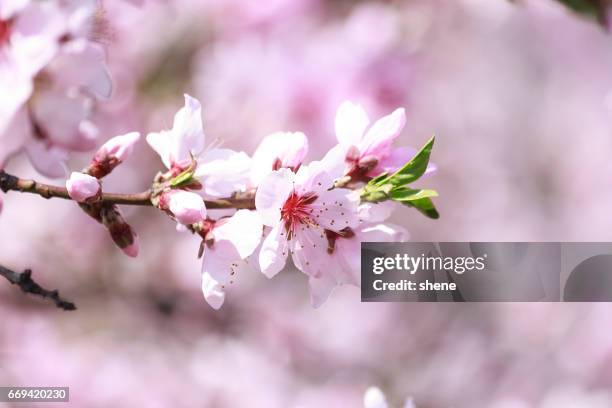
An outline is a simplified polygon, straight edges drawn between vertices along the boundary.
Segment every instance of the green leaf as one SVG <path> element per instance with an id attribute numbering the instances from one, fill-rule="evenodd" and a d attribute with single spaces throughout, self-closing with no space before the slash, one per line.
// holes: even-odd
<path id="1" fill-rule="evenodd" d="M 371 181 L 367 184 L 374 185 L 375 185 L 380 181 L 386 178 L 388 174 L 389 173 L 385 172 L 370 180 Z"/>
<path id="2" fill-rule="evenodd" d="M 402 201 L 403 204 L 415 208 L 420 212 L 426 216 L 433 219 L 439 219 L 439 214 L 433 203 L 430 198 L 422 198 L 417 200 L 411 201 Z"/>
<path id="3" fill-rule="evenodd" d="M 175 177 L 170 181 L 170 185 L 172 188 L 176 188 L 191 184 L 193 182 L 193 178 L 194 172 L 190 169 L 184 171 Z"/>
<path id="4" fill-rule="evenodd" d="M 375 203 L 385 201 L 389 199 L 390 188 L 393 186 L 388 185 L 380 187 L 374 187 L 366 185 L 362 191 L 360 195 L 361 200 L 365 202 L 371 202 Z"/>
<path id="5" fill-rule="evenodd" d="M 590 17 L 598 17 L 601 7 L 598 0 L 556 0 L 559 2 L 565 5 L 565 6 L 578 13 L 586 15 Z"/>
<path id="6" fill-rule="evenodd" d="M 433 147 L 435 139 L 435 136 L 432 137 L 411 160 L 393 174 L 382 178 L 379 176 L 367 183 L 379 186 L 386 184 L 390 184 L 396 187 L 403 186 L 419 179 L 425 172 L 429 162 L 431 151 Z"/>
<path id="7" fill-rule="evenodd" d="M 419 179 L 425 172 L 428 166 L 431 153 L 436 137 L 432 137 L 408 163 L 391 175 L 384 173 L 369 181 L 363 188 L 360 195 L 362 201 L 376 203 L 391 200 L 397 201 L 407 206 L 415 208 L 428 217 L 436 219 L 440 217 L 430 197 L 437 197 L 439 193 L 430 189 L 413 189 L 406 186 L 411 183 Z"/>
<path id="8" fill-rule="evenodd" d="M 401 202 L 412 201 L 416 201 L 424 198 L 437 197 L 438 193 L 434 190 L 428 189 L 412 189 L 405 187 L 392 190 L 390 196 L 392 200 Z"/>
<path id="9" fill-rule="evenodd" d="M 609 0 L 556 0 L 556 1 L 572 11 L 584 17 L 598 22 L 602 26 L 607 29 L 609 27 L 607 15 L 607 7 L 609 3 Z M 519 5 L 523 1 L 515 0 L 508 0 Z"/>

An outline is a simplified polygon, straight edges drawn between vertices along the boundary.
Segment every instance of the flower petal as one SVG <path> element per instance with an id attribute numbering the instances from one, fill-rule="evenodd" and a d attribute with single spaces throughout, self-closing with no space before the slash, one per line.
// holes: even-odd
<path id="1" fill-rule="evenodd" d="M 251 158 L 243 152 L 238 152 L 228 149 L 211 149 L 198 159 L 198 166 L 195 172 L 195 177 L 202 181 L 204 194 L 213 197 L 228 197 L 233 193 L 239 191 L 245 191 L 249 181 L 249 173 L 251 166 Z"/>
<path id="2" fill-rule="evenodd" d="M 66 27 L 65 17 L 55 2 L 37 2 L 30 3 L 15 16 L 11 31 L 10 57 L 23 72 L 31 76 L 35 75 L 51 61 L 58 51 L 58 39 L 63 33 Z"/>
<path id="3" fill-rule="evenodd" d="M 345 152 L 352 146 L 358 146 L 370 121 L 367 114 L 361 105 L 354 104 L 348 100 L 340 105 L 337 111 L 335 121 L 335 131 L 338 142 L 343 148 Z"/>
<path id="4" fill-rule="evenodd" d="M 223 304 L 225 299 L 225 291 L 222 285 L 209 275 L 210 274 L 205 273 L 202 276 L 202 291 L 206 301 L 214 310 L 219 310 Z"/>
<path id="5" fill-rule="evenodd" d="M 32 93 L 33 86 L 32 79 L 19 70 L 12 62 L 7 60 L 0 63 L 0 89 L 6 90 L 10 89 L 10 92 L 0 92 L 0 134 L 8 133 L 8 128 L 14 125 L 15 121 L 23 121 L 25 118 L 15 118 L 19 115 L 24 116 L 20 110 Z M 8 137 L 14 137 L 12 134 Z M 3 148 L 5 141 L 3 140 Z"/>
<path id="6" fill-rule="evenodd" d="M 187 162 L 191 159 L 190 155 L 197 157 L 204 151 L 205 139 L 202 123 L 202 111 L 200 102 L 196 99 L 186 94 L 184 94 L 185 104 L 175 115 L 172 131 L 172 143 L 170 148 L 171 160 L 174 163 L 182 163 Z"/>
<path id="7" fill-rule="evenodd" d="M 64 89 L 56 87 L 51 87 L 37 91 L 32 99 L 32 114 L 43 135 L 50 142 L 68 150 L 87 151 L 95 147 L 95 134 L 82 131 L 81 125 L 91 113 L 91 105 L 88 99 L 78 95 L 73 95 Z"/>
<path id="8" fill-rule="evenodd" d="M 215 226 L 213 230 L 215 241 L 214 245 L 216 246 L 223 241 L 227 241 L 232 244 L 235 248 L 240 259 L 244 259 L 252 254 L 259 244 L 262 238 L 263 226 L 260 216 L 256 212 L 242 209 L 238 211 L 230 218 L 219 226 Z"/>
<path id="9" fill-rule="evenodd" d="M 310 206 L 313 211 L 312 216 L 321 227 L 334 231 L 339 231 L 347 227 L 352 228 L 359 224 L 358 211 L 358 207 L 356 202 L 348 197 L 349 190 L 343 189 L 334 189 L 323 194 Z"/>
<path id="10" fill-rule="evenodd" d="M 405 126 L 406 120 L 405 109 L 399 108 L 390 114 L 380 119 L 372 125 L 361 142 L 358 147 L 362 157 L 373 156 L 379 159 L 388 155 L 391 153 L 391 145 Z"/>
<path id="11" fill-rule="evenodd" d="M 338 283 L 343 283 L 360 286 L 361 278 L 361 273 L 360 268 L 361 262 L 361 244 L 362 240 L 357 231 L 355 236 L 348 238 L 341 238 L 336 239 L 334 252 L 331 258 L 336 258 L 339 267 L 334 271 L 333 275 Z"/>
<path id="12" fill-rule="evenodd" d="M 345 151 L 341 145 L 337 145 L 328 151 L 321 161 L 321 168 L 330 175 L 331 178 L 335 180 L 345 175 L 346 170 Z"/>
<path id="13" fill-rule="evenodd" d="M 360 239 L 358 240 L 365 242 L 403 242 L 409 239 L 410 235 L 405 228 L 391 223 L 381 223 L 377 224 L 365 224 L 358 229 L 357 233 Z"/>
<path id="14" fill-rule="evenodd" d="M 310 299 L 311 303 L 314 308 L 318 308 L 324 304 L 329 297 L 332 292 L 337 285 L 334 279 L 330 275 L 324 274 L 321 277 L 317 278 L 311 276 L 309 279 L 309 285 Z"/>
<path id="15" fill-rule="evenodd" d="M 333 185 L 334 181 L 330 174 L 328 173 L 325 164 L 319 161 L 314 161 L 305 166 L 301 166 L 295 176 L 295 189 L 298 194 L 314 193 L 319 196 L 325 195 Z"/>
<path id="16" fill-rule="evenodd" d="M 365 202 L 359 205 L 358 210 L 359 219 L 363 222 L 381 222 L 389 218 L 397 206 L 397 203 L 391 200 L 390 200 L 377 203 Z"/>
<path id="17" fill-rule="evenodd" d="M 214 280 L 223 285 L 227 284 L 235 273 L 239 265 L 237 263 L 240 259 L 236 250 L 229 242 L 226 241 L 219 244 L 215 243 L 214 247 L 206 249 L 203 256 L 202 269 L 202 273 L 210 275 Z"/>
<path id="18" fill-rule="evenodd" d="M 302 224 L 295 231 L 295 236 L 290 242 L 293 260 L 296 267 L 306 274 L 316 277 L 320 277 L 329 269 L 331 258 L 327 252 L 328 242 L 323 229 L 313 225 Z"/>
<path id="19" fill-rule="evenodd" d="M 46 146 L 44 143 L 37 140 L 32 140 L 26 144 L 25 151 L 31 163 L 38 172 L 48 177 L 55 178 L 59 178 L 64 177 L 67 173 L 67 169 L 65 163 L 68 157 L 68 152 L 61 148 L 54 146 Z"/>
<path id="20" fill-rule="evenodd" d="M 170 169 L 172 165 L 171 156 L 170 156 L 172 141 L 172 135 L 171 131 L 163 131 L 156 133 L 150 133 L 146 136 L 146 140 L 149 145 L 160 157 L 166 168 Z"/>
<path id="21" fill-rule="evenodd" d="M 261 217 L 262 221 L 265 225 L 274 226 L 279 224 L 281 216 L 281 209 L 294 188 L 294 183 L 295 175 L 290 169 L 279 169 L 266 176 L 256 191 L 255 203 L 257 210 Z"/>
<path id="22" fill-rule="evenodd" d="M 265 137 L 257 148 L 253 156 L 253 162 L 251 174 L 251 180 L 254 186 L 258 185 L 264 177 L 272 171 L 276 160 L 280 160 L 280 167 L 295 168 L 301 165 L 308 151 L 308 141 L 305 135 L 301 132 L 276 132 Z"/>
<path id="23" fill-rule="evenodd" d="M 289 251 L 287 238 L 284 232 L 284 226 L 282 223 L 275 226 L 264 240 L 259 256 L 259 265 L 263 274 L 270 278 L 274 276 L 284 268 Z"/>
<path id="24" fill-rule="evenodd" d="M 16 114 L 8 124 L 6 131 L 2 133 L 1 124 L 0 125 L 0 169 L 4 168 L 8 159 L 22 149 L 28 140 L 31 134 L 30 126 L 26 111 L 23 109 Z M 0 118 L 2 114 L 0 111 Z"/>
<path id="25" fill-rule="evenodd" d="M 111 96 L 112 88 L 112 82 L 108 71 L 105 64 L 105 52 L 101 45 L 97 44 L 85 39 L 81 38 L 65 43 L 60 50 L 58 55 L 47 68 L 54 78 L 55 82 L 60 84 L 64 87 L 74 86 L 78 86 L 83 88 L 91 93 L 103 98 L 107 98 Z"/>

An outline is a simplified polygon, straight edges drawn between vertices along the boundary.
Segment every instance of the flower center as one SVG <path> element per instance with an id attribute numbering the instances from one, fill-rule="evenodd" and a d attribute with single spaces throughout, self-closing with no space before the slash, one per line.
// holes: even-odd
<path id="1" fill-rule="evenodd" d="M 310 216 L 312 212 L 310 205 L 318 198 L 317 195 L 311 192 L 300 196 L 294 190 L 286 201 L 281 211 L 281 219 L 285 221 L 285 226 L 289 235 L 289 239 L 297 225 L 304 224 L 312 224 L 313 222 Z"/>
<path id="2" fill-rule="evenodd" d="M 0 20 L 0 46 L 2 46 L 9 41 L 11 24 L 9 20 Z"/>

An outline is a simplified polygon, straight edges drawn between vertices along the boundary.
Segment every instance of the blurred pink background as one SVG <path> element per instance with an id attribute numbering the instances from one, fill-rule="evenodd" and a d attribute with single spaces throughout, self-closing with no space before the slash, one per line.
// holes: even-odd
<path id="1" fill-rule="evenodd" d="M 430 220 L 407 208 L 396 211 L 393 221 L 406 227 L 415 241 L 608 241 L 612 239 L 612 37 L 599 26 L 574 15 L 551 0 L 512 2 L 500 0 L 329 1 L 317 0 L 191 0 L 145 1 L 139 6 L 123 1 L 105 2 L 107 25 L 99 40 L 108 45 L 109 68 L 115 82 L 113 97 L 101 106 L 95 117 L 104 139 L 133 130 L 145 132 L 169 126 L 185 91 L 202 100 L 207 140 L 251 154 L 261 138 L 276 130 L 303 130 L 311 139 L 310 159 L 318 159 L 334 145 L 333 118 L 338 104 L 347 98 L 364 104 L 374 117 L 404 105 L 409 119 L 401 143 L 419 147 L 435 132 L 433 159 L 440 170 L 423 182 L 439 191 L 440 220 Z M 200 292 L 199 239 L 176 232 L 172 222 L 152 208 L 124 208 L 124 213 L 141 237 L 141 255 L 135 261 L 114 248 L 105 231 L 69 202 L 8 193 L 0 222 L 0 261 L 17 271 L 30 266 L 41 285 L 56 287 L 80 309 L 67 314 L 0 281 L 0 385 L 69 386 L 73 407 L 360 407 L 366 387 L 377 384 L 395 406 L 411 395 L 419 408 L 472 407 L 515 408 L 612 407 L 612 332 L 608 329 L 612 308 L 609 304 L 360 304 L 358 288 L 340 287 L 318 311 L 309 305 L 305 275 L 288 269 L 270 281 L 262 275 L 244 276 L 220 312 L 212 311 Z M 104 189 L 130 193 L 146 189 L 162 163 L 142 142 L 129 162 L 109 177 Z M 25 160 L 13 160 L 7 171 L 40 179 Z M 72 157 L 72 168 L 84 167 L 88 154 Z"/>

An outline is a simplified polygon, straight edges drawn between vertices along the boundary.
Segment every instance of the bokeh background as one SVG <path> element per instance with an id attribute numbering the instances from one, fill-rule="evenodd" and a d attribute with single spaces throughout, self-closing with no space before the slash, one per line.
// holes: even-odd
<path id="1" fill-rule="evenodd" d="M 425 181 L 441 193 L 436 202 L 442 216 L 434 222 L 407 208 L 396 211 L 393 220 L 407 228 L 415 241 L 608 241 L 612 239 L 612 37 L 602 27 L 576 16 L 552 0 L 407 0 L 403 1 L 295 0 L 191 0 L 127 2 L 106 1 L 105 20 L 97 35 L 108 47 L 108 64 L 115 83 L 113 97 L 99 106 L 95 119 L 105 138 L 132 130 L 146 131 L 169 127 L 186 91 L 202 101 L 208 142 L 252 153 L 261 138 L 276 130 L 304 130 L 311 140 L 310 159 L 317 159 L 334 145 L 333 118 L 337 104 L 348 98 L 365 105 L 373 118 L 404 105 L 409 120 L 400 142 L 419 147 L 433 132 L 438 136 L 433 157 L 440 171 Z M 12 193 L 6 196 L 0 223 L 0 261 L 13 269 L 33 268 L 38 280 L 76 302 L 80 310 L 67 314 L 0 281 L 0 385 L 70 385 L 72 407 L 360 407 L 367 386 L 379 385 L 398 408 L 405 396 L 412 396 L 419 408 L 483 407 L 504 408 L 612 407 L 612 306 L 606 304 L 360 304 L 358 288 L 340 287 L 323 307 L 314 311 L 308 303 L 306 277 L 290 269 L 271 280 L 254 274 L 236 284 L 221 311 L 212 311 L 201 297 L 197 238 L 177 232 L 169 218 L 151 208 L 124 208 L 124 212 L 141 237 L 141 256 L 134 261 L 115 249 L 103 229 L 69 202 Z M 146 189 L 162 163 L 142 142 L 131 159 L 108 178 L 105 189 L 129 193 Z M 12 160 L 8 172 L 39 178 L 24 159 Z M 74 156 L 70 165 L 77 170 L 88 162 L 88 155 Z"/>

